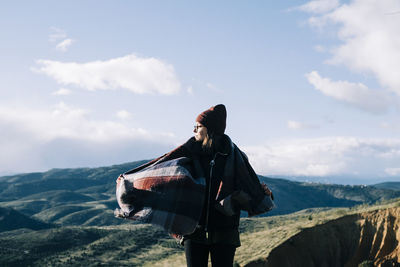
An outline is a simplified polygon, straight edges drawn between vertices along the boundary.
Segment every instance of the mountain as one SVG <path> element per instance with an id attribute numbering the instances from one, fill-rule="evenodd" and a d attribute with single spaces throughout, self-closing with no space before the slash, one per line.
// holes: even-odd
<path id="1" fill-rule="evenodd" d="M 92 193 L 100 192 L 104 194 L 107 190 L 111 192 L 114 188 L 108 186 L 116 181 L 114 180 L 121 174 L 148 161 L 144 160 L 143 161 L 139 161 L 106 167 L 90 168 L 57 169 L 53 169 L 49 171 L 40 173 L 31 173 L 0 177 L 0 200 L 13 200 L 28 196 L 29 195 L 54 190 L 61 190 L 78 191 L 84 189 L 94 189 L 89 191 Z"/>
<path id="2" fill-rule="evenodd" d="M 393 190 L 389 188 L 378 188 L 374 186 L 354 185 L 344 185 L 330 184 L 312 183 L 298 182 L 281 179 L 259 176 L 260 180 L 269 186 L 273 192 L 275 199 L 276 209 L 267 214 L 271 215 L 286 214 L 305 209 L 320 207 L 349 207 L 363 203 L 372 204 L 379 201 L 400 197 L 400 191 Z"/>
<path id="3" fill-rule="evenodd" d="M 13 209 L 36 220 L 61 226 L 100 226 L 126 224 L 124 220 L 114 218 L 113 211 L 118 206 L 115 197 L 115 180 L 121 174 L 148 161 L 139 161 L 106 167 L 92 168 L 56 169 L 41 173 L 31 173 L 0 177 L 0 206 Z M 261 181 L 265 182 L 274 192 L 276 208 L 264 216 L 287 214 L 304 209 L 322 207 L 350 207 L 364 203 L 369 204 L 388 199 L 400 197 L 400 190 L 392 190 L 393 186 L 356 186 L 298 182 L 282 179 L 259 176 Z"/>
<path id="4" fill-rule="evenodd" d="M 320 176 L 302 176 L 284 175 L 277 177 L 271 177 L 274 178 L 280 178 L 293 181 L 313 183 L 332 184 L 358 185 L 373 185 L 379 183 L 384 179 L 385 182 L 396 182 L 400 181 L 400 177 L 390 176 L 384 178 L 375 176 L 369 176 L 365 177 L 365 176 L 361 177 L 358 175 L 346 174 L 348 175 L 342 175 Z"/>
<path id="5" fill-rule="evenodd" d="M 263 217 L 242 218 L 240 224 L 241 240 L 242 246 L 237 249 L 235 260 L 235 266 L 264 266 L 267 258 L 272 259 L 276 254 L 283 255 L 286 259 L 302 257 L 305 261 L 311 257 L 331 259 L 338 250 L 350 258 L 352 252 L 359 251 L 362 256 L 356 259 L 365 263 L 365 256 L 379 248 L 382 256 L 389 256 L 379 259 L 386 259 L 398 252 L 399 239 L 392 234 L 398 227 L 398 218 L 397 211 L 400 206 L 400 198 L 372 206 L 362 205 L 351 208 L 320 208 L 304 210 L 286 215 Z M 146 224 L 127 224 L 123 225 L 99 226 L 68 226 L 34 231 L 22 230 L 9 231 L 0 233 L 0 266 L 153 266 L 186 266 L 183 247 L 165 233 L 162 229 Z M 288 251 L 288 244 L 294 244 L 299 251 Z M 337 265 L 306 265 L 304 266 L 342 266 L 338 260 Z M 283 251 L 288 253 L 278 253 L 274 251 Z M 361 266 L 375 266 L 371 264 Z M 399 266 L 392 262 L 392 266 Z M 365 238 L 356 239 L 360 236 Z"/>
<path id="6" fill-rule="evenodd" d="M 383 182 L 385 183 L 381 183 L 373 185 L 374 187 L 383 189 L 400 190 L 400 182 Z"/>
<path id="7" fill-rule="evenodd" d="M 56 169 L 41 173 L 31 173 L 0 177 L 0 206 L 14 209 L 19 212 L 37 220 L 58 225 L 109 225 L 126 223 L 125 221 L 114 218 L 113 211 L 117 206 L 115 198 L 115 180 L 121 174 L 148 161 L 138 161 L 136 162 L 128 163 L 106 167 L 92 168 Z"/>
<path id="8" fill-rule="evenodd" d="M 160 228 L 115 218 L 112 211 L 118 206 L 115 199 L 115 179 L 122 173 L 143 164 L 146 160 L 124 164 L 98 168 L 56 169 L 41 173 L 32 173 L 0 177 L 0 266 L 54 266 L 77 265 L 96 266 L 100 265 L 133 266 L 185 266 L 184 249 L 172 239 Z M 259 176 L 260 180 L 266 183 L 274 192 L 276 208 L 265 217 L 242 218 L 240 226 L 242 247 L 238 248 L 235 260 L 241 266 L 248 264 L 265 263 L 265 259 L 270 253 L 291 238 L 307 230 L 324 224 L 336 226 L 330 221 L 364 212 L 368 204 L 385 202 L 400 197 L 400 190 L 391 190 L 395 185 L 355 186 L 299 182 Z M 346 233 L 355 228 L 349 226 Z M 390 221 L 392 217 L 388 216 L 386 221 Z M 374 206 L 376 210 L 384 208 Z"/>

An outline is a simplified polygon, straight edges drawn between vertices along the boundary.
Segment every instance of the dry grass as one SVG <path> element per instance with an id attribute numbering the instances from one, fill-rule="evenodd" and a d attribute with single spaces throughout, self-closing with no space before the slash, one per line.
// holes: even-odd
<path id="1" fill-rule="evenodd" d="M 53 235 L 52 244 L 58 245 L 52 250 L 42 251 L 41 257 L 31 256 L 32 266 L 62 266 L 69 265 L 96 266 L 100 263 L 110 266 L 149 266 L 153 267 L 164 266 L 186 266 L 184 251 L 163 231 L 150 225 L 129 223 L 121 225 L 105 226 L 63 227 L 40 231 L 29 231 L 25 233 L 3 234 L 1 242 L 8 242 L 10 247 L 18 249 L 13 257 L 20 255 L 22 261 L 31 254 L 21 255 L 26 251 L 36 251 L 44 244 L 48 244 L 47 235 Z M 380 203 L 372 206 L 362 205 L 351 208 L 327 208 L 309 209 L 286 215 L 257 218 L 242 218 L 240 223 L 241 241 L 242 245 L 237 249 L 235 260 L 241 267 L 257 259 L 265 259 L 273 249 L 294 235 L 306 228 L 312 227 L 347 215 L 400 206 L 400 199 Z M 76 235 L 77 241 L 69 247 L 56 249 L 61 244 L 71 242 L 71 234 Z"/>
<path id="2" fill-rule="evenodd" d="M 265 259 L 269 254 L 272 249 L 278 246 L 292 236 L 300 232 L 302 229 L 312 227 L 348 215 L 399 206 L 400 204 L 400 199 L 394 199 L 370 206 L 368 205 L 362 205 L 351 208 L 326 208 L 305 210 L 288 215 L 257 218 L 245 218 L 241 219 L 241 224 L 240 228 L 241 234 L 241 241 L 242 245 L 237 250 L 235 258 L 235 262 L 242 266 L 252 261 L 260 259 Z M 173 254 L 156 262 L 150 262 L 144 266 L 186 266 L 185 257 L 183 252 Z"/>
<path id="3" fill-rule="evenodd" d="M 394 199 L 375 205 L 370 206 L 366 205 L 362 205 L 351 208 L 343 208 L 323 209 L 307 210 L 283 216 L 278 216 L 262 218 L 247 218 L 241 220 L 241 224 L 255 223 L 260 230 L 253 232 L 245 230 L 241 235 L 242 246 L 238 249 L 234 260 L 242 266 L 252 261 L 259 259 L 265 259 L 269 254 L 271 250 L 302 230 L 302 229 L 312 227 L 348 215 L 375 210 L 385 209 L 398 206 L 400 205 L 400 199 Z"/>

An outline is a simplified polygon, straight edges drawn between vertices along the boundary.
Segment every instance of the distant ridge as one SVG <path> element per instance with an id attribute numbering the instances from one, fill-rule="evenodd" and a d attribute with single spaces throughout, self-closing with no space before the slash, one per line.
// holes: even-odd
<path id="1" fill-rule="evenodd" d="M 325 184 L 317 183 L 296 182 L 283 179 L 271 178 L 259 176 L 260 180 L 266 183 L 271 189 L 274 192 L 275 198 L 276 209 L 267 214 L 270 215 L 287 214 L 304 209 L 320 207 L 351 207 L 360 204 L 372 204 L 379 201 L 396 198 L 400 197 L 400 190 L 392 190 L 391 188 L 385 187 L 379 188 L 374 186 L 354 185 Z"/>
<path id="2" fill-rule="evenodd" d="M 373 185 L 374 187 L 383 189 L 400 190 L 400 182 L 384 182 L 382 183 L 381 183 Z"/>

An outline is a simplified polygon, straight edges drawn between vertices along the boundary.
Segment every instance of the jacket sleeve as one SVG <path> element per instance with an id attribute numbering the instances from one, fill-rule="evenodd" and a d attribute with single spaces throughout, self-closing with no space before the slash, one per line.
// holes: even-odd
<path id="1" fill-rule="evenodd" d="M 219 200 L 215 208 L 226 215 L 230 216 L 237 213 L 241 210 L 247 211 L 249 216 L 252 216 L 264 213 L 271 210 L 274 206 L 274 204 L 270 196 L 266 195 L 257 175 L 251 166 L 246 155 L 235 145 L 234 146 L 229 161 L 229 166 L 227 169 L 232 170 L 227 177 L 236 184 L 233 190 L 228 188 L 225 186 L 225 192 L 221 193 L 222 199 Z"/>
<path id="2" fill-rule="evenodd" d="M 245 165 L 245 168 L 248 173 L 248 177 L 247 177 L 246 181 L 242 181 L 243 190 L 245 194 L 249 195 L 250 199 L 249 205 L 246 210 L 249 216 L 253 216 L 261 214 L 269 211 L 273 209 L 275 205 L 270 195 L 265 195 L 264 191 L 257 175 L 248 160 L 248 157 L 239 148 L 238 150 Z M 247 199 L 242 197 L 241 199 Z M 248 185 L 249 187 L 244 186 Z"/>

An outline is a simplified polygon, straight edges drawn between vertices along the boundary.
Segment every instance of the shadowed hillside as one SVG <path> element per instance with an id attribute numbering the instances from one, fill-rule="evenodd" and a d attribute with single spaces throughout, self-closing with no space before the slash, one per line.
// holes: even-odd
<path id="1" fill-rule="evenodd" d="M 52 225 L 44 223 L 38 220 L 33 219 L 16 211 L 12 209 L 6 208 L 1 208 L 0 206 L 0 232 L 8 231 L 22 228 L 26 228 L 34 230 L 37 230 L 49 228 L 53 227 Z"/>

